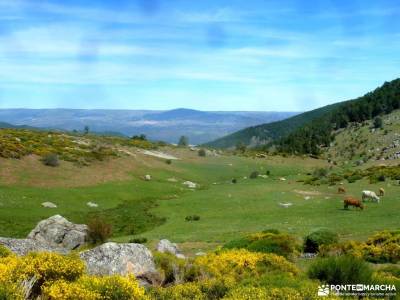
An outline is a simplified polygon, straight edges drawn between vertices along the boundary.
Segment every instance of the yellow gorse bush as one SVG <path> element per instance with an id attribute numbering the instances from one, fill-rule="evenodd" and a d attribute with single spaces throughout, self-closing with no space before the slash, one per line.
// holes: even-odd
<path id="1" fill-rule="evenodd" d="M 258 275 L 267 271 L 278 271 L 290 273 L 294 275 L 298 273 L 298 270 L 295 265 L 286 260 L 284 257 L 268 253 L 262 253 L 252 252 L 242 249 L 237 250 L 221 251 L 196 258 L 194 264 L 202 268 L 205 272 L 214 276 L 230 276 L 239 277 L 243 274 L 252 275 Z"/>
<path id="2" fill-rule="evenodd" d="M 158 288 L 154 290 L 152 294 L 152 298 L 159 300 L 180 300 L 184 299 L 199 300 L 207 300 L 200 288 L 200 284 L 196 283 L 185 283 L 163 288 Z"/>
<path id="3" fill-rule="evenodd" d="M 87 288 L 76 282 L 67 282 L 63 280 L 60 280 L 48 285 L 43 288 L 43 294 L 50 300 L 54 299 L 61 300 L 95 300 L 102 299 L 98 293 L 88 290 Z"/>
<path id="4" fill-rule="evenodd" d="M 6 280 L 16 282 L 34 277 L 39 281 L 43 282 L 60 279 L 73 280 L 82 275 L 85 269 L 84 263 L 76 256 L 64 256 L 59 254 L 43 252 L 44 253 L 31 253 L 24 257 L 10 256 L 4 258 L 0 258 L 0 280 Z"/>
<path id="5" fill-rule="evenodd" d="M 85 266 L 78 256 L 69 255 L 65 256 L 57 253 L 33 253 L 23 257 L 11 256 L 0 258 L 0 296 L 6 293 L 8 299 L 24 299 L 22 296 L 22 284 L 24 280 L 29 280 L 34 278 L 34 290 L 42 294 L 46 299 L 75 300 L 95 300 L 99 299 L 114 300 L 143 300 L 148 299 L 143 288 L 139 286 L 137 281 L 134 276 L 106 276 L 102 277 L 98 276 L 90 276 L 85 274 Z"/>
<path id="6" fill-rule="evenodd" d="M 95 300 L 99 299 L 112 300 L 145 300 L 149 299 L 145 294 L 145 290 L 139 286 L 134 276 L 129 276 L 125 277 L 119 276 L 104 276 L 102 277 L 85 275 L 73 282 L 68 282 L 64 280 L 59 280 L 44 287 L 43 292 L 44 296 L 51 300 Z"/>
<path id="7" fill-rule="evenodd" d="M 389 231 L 385 230 L 377 233 L 370 237 L 366 242 L 348 241 L 335 245 L 331 245 L 326 247 L 322 247 L 322 253 L 325 253 L 329 255 L 330 252 L 336 252 L 339 254 L 348 254 L 361 259 L 376 263 L 397 263 L 400 259 L 400 231 Z"/>

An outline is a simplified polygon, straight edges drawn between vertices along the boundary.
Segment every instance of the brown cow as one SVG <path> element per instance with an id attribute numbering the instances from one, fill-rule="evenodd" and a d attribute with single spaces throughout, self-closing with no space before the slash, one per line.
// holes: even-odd
<path id="1" fill-rule="evenodd" d="M 385 190 L 382 188 L 380 188 L 379 191 L 379 196 L 384 196 L 385 194 Z"/>
<path id="2" fill-rule="evenodd" d="M 346 193 L 346 191 L 344 187 L 338 187 L 338 193 Z"/>
<path id="3" fill-rule="evenodd" d="M 358 206 L 362 211 L 364 207 L 361 201 L 351 196 L 347 196 L 349 197 L 345 197 L 344 202 L 344 209 L 348 209 L 349 206 L 353 206 L 357 208 Z"/>

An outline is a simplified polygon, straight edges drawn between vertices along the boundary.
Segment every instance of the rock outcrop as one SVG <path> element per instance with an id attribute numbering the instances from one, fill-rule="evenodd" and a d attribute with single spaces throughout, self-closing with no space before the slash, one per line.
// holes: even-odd
<path id="1" fill-rule="evenodd" d="M 42 244 L 46 244 L 54 248 L 64 248 L 68 250 L 72 250 L 84 245 L 87 241 L 88 232 L 87 225 L 79 224 L 75 224 L 70 222 L 66 219 L 58 214 L 47 219 L 40 221 L 34 229 L 29 233 L 28 238 L 38 242 Z"/>
<path id="2" fill-rule="evenodd" d="M 23 256 L 31 252 L 56 252 L 64 254 L 68 253 L 66 249 L 53 247 L 46 243 L 42 243 L 31 239 L 22 239 L 4 238 L 0 237 L 0 245 L 4 246 L 10 250 L 17 255 Z"/>
<path id="3" fill-rule="evenodd" d="M 90 250 L 85 251 L 80 254 L 81 259 L 86 263 L 87 270 L 89 274 L 98 275 L 124 275 L 133 274 L 139 278 L 148 278 L 152 274 L 156 274 L 156 269 L 152 254 L 144 245 L 131 243 L 120 244 L 112 242 L 108 242 Z"/>

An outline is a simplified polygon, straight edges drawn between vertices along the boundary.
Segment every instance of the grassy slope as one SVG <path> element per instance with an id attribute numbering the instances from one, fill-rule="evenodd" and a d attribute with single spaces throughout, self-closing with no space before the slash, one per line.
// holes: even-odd
<path id="1" fill-rule="evenodd" d="M 322 160 L 274 157 L 266 159 L 257 159 L 229 156 L 199 158 L 195 152 L 169 149 L 169 151 L 183 159 L 167 165 L 164 160 L 148 157 L 138 154 L 134 157 L 111 160 L 109 168 L 116 163 L 123 171 L 124 176 L 104 179 L 105 183 L 95 180 L 91 183 L 79 184 L 80 170 L 84 170 L 85 177 L 97 176 L 100 168 L 97 163 L 83 169 L 73 166 L 67 166 L 75 169 L 74 181 L 62 177 L 42 176 L 40 185 L 36 180 L 27 180 L 25 176 L 27 169 L 23 167 L 25 160 L 12 162 L 19 163 L 9 167 L 18 175 L 13 183 L 6 183 L 7 174 L 0 175 L 0 236 L 25 236 L 39 220 L 58 213 L 65 216 L 75 222 L 85 222 L 88 214 L 96 210 L 102 213 L 113 223 L 115 231 L 114 240 L 127 241 L 138 232 L 152 241 L 162 238 L 167 238 L 180 243 L 190 244 L 190 248 L 196 251 L 228 240 L 246 232 L 251 232 L 273 227 L 302 235 L 317 227 L 328 227 L 334 229 L 347 238 L 363 238 L 369 235 L 375 230 L 399 228 L 399 224 L 397 212 L 400 208 L 399 186 L 393 183 L 384 183 L 387 195 L 381 204 L 370 203 L 364 212 L 342 210 L 342 196 L 336 194 L 336 190 L 327 186 L 311 187 L 295 181 L 312 169 L 325 164 Z M 364 181 L 359 181 L 355 183 L 346 185 L 351 194 L 359 196 L 361 189 L 377 190 L 379 186 L 370 184 Z M 272 176 L 268 179 L 260 178 L 254 180 L 242 179 L 255 169 L 264 174 L 267 169 L 271 171 Z M 187 179 L 200 184 L 200 188 L 194 191 L 185 188 L 181 183 Z M 57 209 L 46 209 L 39 206 L 42 201 L 52 201 L 59 205 Z M 185 222 L 185 216 L 194 214 L 201 215 L 199 222 Z M 89 208 L 86 204 L 89 200 L 100 204 L 98 209 Z M 293 202 L 293 206 L 286 209 L 279 206 L 278 202 Z M 312 191 L 311 199 L 305 200 L 305 195 L 297 191 Z M 144 174 L 152 174 L 153 180 L 148 182 L 141 179 Z M 53 168 L 62 174 L 66 166 L 62 164 L 59 168 Z M 230 182 L 234 176 L 239 179 L 236 185 Z M 175 177 L 179 182 L 170 182 L 166 179 Z M 38 170 L 48 167 L 37 165 Z M 45 187 L 47 181 L 51 183 L 51 187 Z M 284 176 L 286 181 L 278 180 Z"/>
<path id="2" fill-rule="evenodd" d="M 356 161 L 363 160 L 373 161 L 385 159 L 385 163 L 391 162 L 386 159 L 393 157 L 393 154 L 400 151 L 400 143 L 400 109 L 382 117 L 384 125 L 382 129 L 373 130 L 373 121 L 368 121 L 363 125 L 351 126 L 343 130 L 338 131 L 335 136 L 335 140 L 332 146 L 326 151 L 325 156 L 341 164 L 346 164 L 354 165 Z"/>
<path id="3" fill-rule="evenodd" d="M 205 144 L 205 146 L 216 148 L 226 148 L 235 147 L 239 141 L 247 145 L 251 144 L 253 137 L 257 137 L 261 142 L 275 140 L 286 136 L 299 127 L 311 121 L 332 110 L 342 103 L 330 105 L 300 114 L 290 118 L 280 121 L 260 125 L 247 128 L 216 140 Z"/>

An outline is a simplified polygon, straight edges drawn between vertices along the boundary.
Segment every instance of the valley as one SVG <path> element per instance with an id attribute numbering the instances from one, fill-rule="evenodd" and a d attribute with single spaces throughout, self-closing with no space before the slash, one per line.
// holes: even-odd
<path id="1" fill-rule="evenodd" d="M 398 228 L 398 215 L 392 213 L 400 208 L 398 197 L 400 187 L 397 181 L 389 179 L 382 183 L 371 184 L 365 179 L 352 183 L 341 181 L 350 194 L 359 198 L 363 189 L 377 190 L 382 186 L 388 192 L 381 204 L 370 203 L 363 212 L 343 210 L 343 196 L 337 193 L 337 185 L 312 186 L 301 182 L 317 168 L 330 168 L 326 161 L 307 158 L 272 156 L 265 159 L 233 155 L 228 153 L 199 157 L 196 151 L 174 147 L 164 147 L 159 150 L 177 157 L 170 165 L 163 159 L 145 155 L 136 148 L 130 148 L 134 155 L 95 162 L 85 168 L 66 162 L 61 162 L 60 166 L 55 168 L 44 166 L 36 156 L 28 156 L 20 160 L 2 160 L 0 210 L 0 236 L 22 237 L 40 220 L 58 213 L 77 223 L 86 223 L 89 216 L 95 214 L 103 215 L 113 225 L 114 231 L 113 241 L 126 242 L 135 237 L 146 237 L 151 243 L 163 238 L 167 238 L 179 243 L 193 243 L 206 248 L 224 243 L 238 236 L 268 228 L 274 228 L 302 236 L 317 228 L 328 228 L 337 232 L 346 239 L 363 239 L 373 231 Z M 58 208 L 50 209 L 41 207 L 41 203 L 46 201 L 54 202 Z M 201 220 L 194 222 L 185 222 L 185 216 L 199 215 Z M 185 181 L 195 182 L 198 186 L 193 190 L 183 185 Z M 254 170 L 261 175 L 255 179 L 248 178 Z M 293 203 L 289 208 L 282 208 L 278 203 Z M 87 207 L 88 201 L 98 204 L 97 208 Z M 145 174 L 150 174 L 152 179 L 148 181 L 144 180 Z M 237 184 L 231 183 L 235 177 Z"/>

